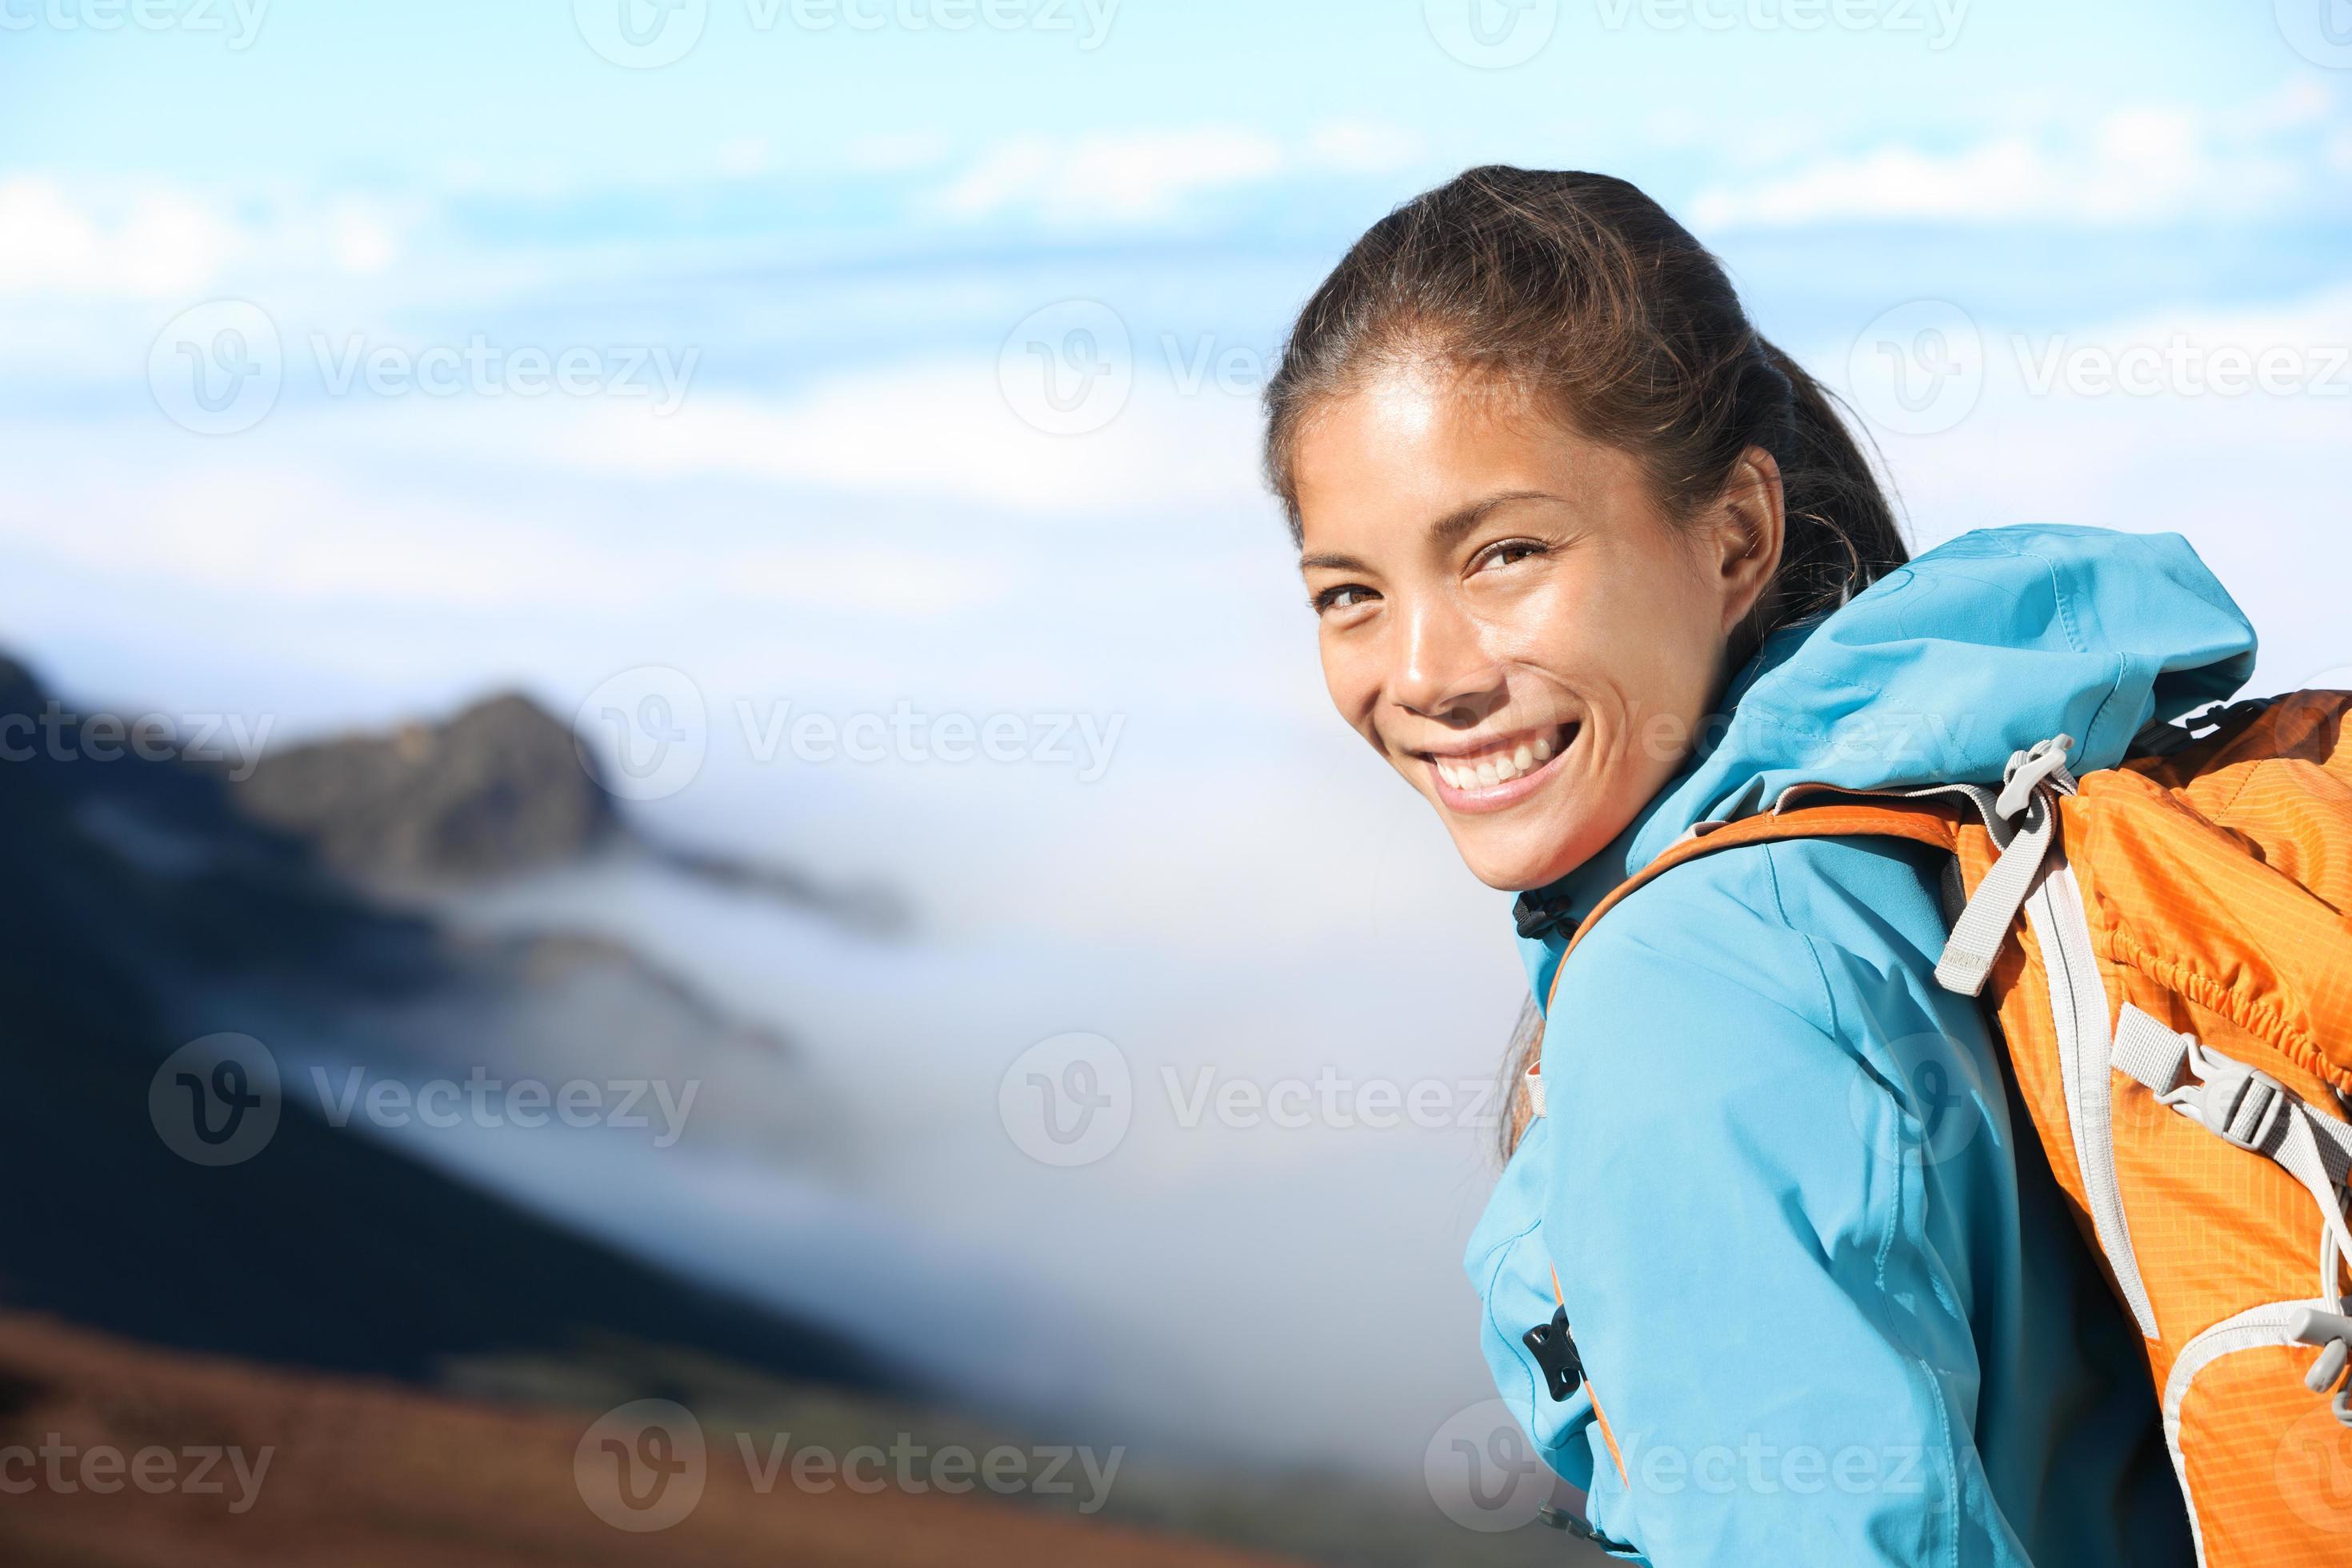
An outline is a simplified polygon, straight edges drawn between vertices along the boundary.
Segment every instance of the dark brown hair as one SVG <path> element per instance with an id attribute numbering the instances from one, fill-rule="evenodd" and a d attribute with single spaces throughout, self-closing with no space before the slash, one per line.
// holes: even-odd
<path id="1" fill-rule="evenodd" d="M 1780 569 L 1747 627 L 1751 639 L 1833 607 L 1908 559 L 1890 501 L 1826 390 L 1752 326 L 1720 262 L 1659 205 L 1633 184 L 1606 175 L 1492 165 L 1472 169 L 1395 209 L 1364 234 L 1303 307 L 1266 391 L 1266 470 L 1297 538 L 1301 531 L 1293 470 L 1299 432 L 1317 409 L 1387 367 L 1427 359 L 1528 391 L 1569 427 L 1628 452 L 1643 465 L 1667 515 L 1679 521 L 1717 499 L 1748 449 L 1766 450 L 1780 468 L 1788 520 Z M 1517 1075 L 1535 1060 L 1542 1033 L 1524 1019 L 1513 1040 L 1507 1152 L 1526 1123 Z"/>

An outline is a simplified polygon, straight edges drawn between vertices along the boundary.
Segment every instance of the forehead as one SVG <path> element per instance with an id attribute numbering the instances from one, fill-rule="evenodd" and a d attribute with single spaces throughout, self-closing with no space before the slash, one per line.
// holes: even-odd
<path id="1" fill-rule="evenodd" d="M 1386 368 L 1325 403 L 1302 423 L 1291 455 L 1302 542 L 1311 550 L 1345 548 L 1359 553 L 1406 531 L 1420 531 L 1433 521 L 1495 492 L 1523 489 L 1572 497 L 1614 484 L 1621 456 L 1570 428 L 1541 407 L 1524 387 L 1507 380 L 1423 361 Z"/>

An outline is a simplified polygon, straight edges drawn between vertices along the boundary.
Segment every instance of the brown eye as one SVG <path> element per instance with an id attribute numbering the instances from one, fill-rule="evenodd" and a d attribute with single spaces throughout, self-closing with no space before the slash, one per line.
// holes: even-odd
<path id="1" fill-rule="evenodd" d="M 1473 571 L 1482 572 L 1510 565 L 1534 555 L 1543 553 L 1545 547 L 1536 541 L 1515 540 L 1499 542 L 1487 548 L 1477 559 Z"/>
<path id="2" fill-rule="evenodd" d="M 1313 597 L 1313 607 L 1318 615 L 1334 610 L 1354 608 L 1374 601 L 1378 595 L 1362 584 L 1341 584 L 1324 590 Z"/>

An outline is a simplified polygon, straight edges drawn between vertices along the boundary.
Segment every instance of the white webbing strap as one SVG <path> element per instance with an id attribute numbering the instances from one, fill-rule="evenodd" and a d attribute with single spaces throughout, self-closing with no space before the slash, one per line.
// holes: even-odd
<path id="1" fill-rule="evenodd" d="M 2116 1024 L 2111 1058 L 2112 1066 L 2160 1097 L 2174 1090 L 2189 1060 L 2191 1038 L 2168 1029 L 2137 1007 L 2126 1003 Z"/>
<path id="2" fill-rule="evenodd" d="M 1934 974 L 1939 984 L 1958 994 L 1980 995 L 2010 931 L 2040 876 L 2055 837 L 2059 795 L 2074 793 L 2075 784 L 2065 766 L 2073 738 L 2062 733 L 2010 756 L 1999 795 L 1975 787 L 1951 790 L 1972 799 L 2001 853 L 1955 921 Z"/>
<path id="3" fill-rule="evenodd" d="M 2112 1131 L 2111 1062 L 2113 1041 L 2096 955 L 2077 880 L 2060 849 L 2024 903 L 2024 911 L 2044 960 L 2056 1057 L 2084 1202 L 2120 1293 L 2145 1339 L 2158 1339 L 2159 1329 L 2137 1262 L 2116 1173 Z"/>
<path id="4" fill-rule="evenodd" d="M 2045 803 L 2032 822 L 2010 840 L 1954 923 L 1934 976 L 1945 989 L 1972 996 L 1980 995 L 2010 931 L 2044 864 L 2055 831 L 2055 806 Z"/>
<path id="5" fill-rule="evenodd" d="M 2241 1148 L 2271 1159 L 2305 1187 L 2320 1211 L 2323 1235 L 2321 1297 L 2336 1297 L 2338 1259 L 2352 1256 L 2352 1226 L 2347 1226 L 2341 1191 L 2352 1181 L 2352 1126 L 2318 1112 L 2273 1077 L 2173 1030 L 2127 1003 L 2118 1021 L 2112 1065 L 2154 1092 L 2159 1101 Z"/>

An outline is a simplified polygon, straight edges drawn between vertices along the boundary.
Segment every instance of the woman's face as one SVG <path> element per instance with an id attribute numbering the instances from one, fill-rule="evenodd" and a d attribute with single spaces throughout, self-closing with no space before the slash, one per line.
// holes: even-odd
<path id="1" fill-rule="evenodd" d="M 1311 411 L 1296 441 L 1293 474 L 1303 531 L 1302 573 L 1318 619 L 1321 658 L 1331 699 L 1350 725 L 1435 808 L 1473 873 L 1496 889 L 1524 891 L 1565 875 L 1613 839 L 1667 782 L 1691 748 L 1724 683 L 1729 638 L 1768 583 L 1780 550 L 1780 485 L 1769 456 L 1752 450 L 1719 503 L 1679 528 L 1666 519 L 1631 456 L 1564 429 L 1508 387 L 1423 363 L 1402 366 Z"/>

